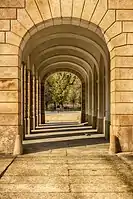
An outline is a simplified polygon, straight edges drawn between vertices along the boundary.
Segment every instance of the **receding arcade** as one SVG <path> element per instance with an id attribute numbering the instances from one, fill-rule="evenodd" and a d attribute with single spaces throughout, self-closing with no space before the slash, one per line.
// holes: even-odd
<path id="1" fill-rule="evenodd" d="M 28 38 L 27 34 L 21 44 L 23 50 L 20 54 L 21 76 L 21 123 L 23 135 L 23 139 L 25 136 L 25 134 L 30 134 L 32 130 L 45 121 L 42 117 L 45 111 L 40 104 L 43 99 L 44 84 L 46 77 L 54 72 L 61 71 L 66 71 L 71 72 L 77 75 L 80 79 L 82 83 L 82 122 L 88 122 L 88 125 L 92 125 L 92 127 L 97 129 L 99 133 L 104 133 L 107 138 L 109 138 L 110 110 L 110 100 L 109 96 L 110 90 L 109 81 L 110 83 L 109 74 L 109 53 L 105 42 L 103 38 L 99 36 L 94 32 L 86 28 L 70 24 L 66 24 L 60 23 L 60 18 L 58 25 L 50 25 L 50 20 L 48 27 L 42 28 L 41 24 L 38 25 L 38 30 L 36 33 L 32 28 L 32 37 Z M 15 145 L 14 153 L 19 153 L 17 148 Z M 19 133 L 18 139 L 22 139 L 22 137 Z M 94 24 L 91 25 L 95 26 Z"/>

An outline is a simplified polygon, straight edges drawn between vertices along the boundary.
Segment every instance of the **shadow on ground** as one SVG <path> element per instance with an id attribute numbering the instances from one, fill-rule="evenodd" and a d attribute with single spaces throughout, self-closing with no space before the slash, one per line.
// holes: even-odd
<path id="1" fill-rule="evenodd" d="M 70 140 L 57 141 L 53 141 L 33 143 L 24 144 L 24 154 L 34 153 L 41 152 L 49 150 L 65 148 L 82 146 L 93 145 L 108 143 L 108 142 L 104 137 L 98 138 L 86 138 Z"/>

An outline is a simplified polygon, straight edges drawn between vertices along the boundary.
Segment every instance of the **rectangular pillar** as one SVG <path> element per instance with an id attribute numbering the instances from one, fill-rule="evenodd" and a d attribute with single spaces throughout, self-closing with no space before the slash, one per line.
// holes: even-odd
<path id="1" fill-rule="evenodd" d="M 133 151 L 133 57 L 129 55 L 128 56 L 124 55 L 125 51 L 121 49 L 122 50 L 118 53 L 122 55 L 120 56 L 116 56 L 112 58 L 111 63 L 111 115 L 111 125 L 110 132 L 111 130 L 110 141 L 110 151 L 115 153 L 116 152 L 123 151 L 127 152 L 129 151 Z M 132 48 L 132 53 L 133 51 L 133 46 Z"/>

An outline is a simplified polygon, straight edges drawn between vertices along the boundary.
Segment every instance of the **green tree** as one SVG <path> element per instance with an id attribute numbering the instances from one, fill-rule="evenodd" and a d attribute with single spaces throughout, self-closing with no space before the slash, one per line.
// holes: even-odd
<path id="1" fill-rule="evenodd" d="M 64 103 L 72 103 L 74 107 L 74 105 L 76 102 L 80 92 L 79 91 L 81 87 L 81 84 L 79 79 L 78 78 L 78 77 L 71 73 L 65 72 L 58 72 L 48 76 L 50 77 L 46 80 L 45 87 L 47 88 L 45 94 L 45 99 L 49 99 L 46 101 L 51 101 L 54 103 L 63 107 Z M 48 100 L 51 99 L 53 100 Z"/>

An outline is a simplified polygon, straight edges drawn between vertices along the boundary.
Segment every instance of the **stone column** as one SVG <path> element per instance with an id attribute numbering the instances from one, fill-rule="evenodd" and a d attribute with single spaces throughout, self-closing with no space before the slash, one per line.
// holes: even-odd
<path id="1" fill-rule="evenodd" d="M 104 117 L 104 94 L 105 96 L 104 89 L 104 67 L 102 58 L 101 56 L 100 63 L 99 77 L 98 88 L 98 115 L 97 128 L 99 133 L 103 133 L 103 129 Z"/>
<path id="2" fill-rule="evenodd" d="M 110 93 L 109 95 L 110 91 L 110 75 L 109 73 L 105 76 L 104 77 L 104 93 L 105 91 L 104 100 L 104 134 L 106 139 L 109 140 L 110 134 Z M 107 82 L 106 80 L 107 77 Z"/>
<path id="3" fill-rule="evenodd" d="M 88 113 L 89 109 L 88 111 L 89 107 L 88 101 L 89 103 L 88 99 L 89 95 L 88 97 L 88 84 L 89 84 L 87 79 L 85 86 L 86 84 L 85 89 L 85 105 L 86 103 L 85 108 L 85 121 L 89 122 L 88 121 Z"/>
<path id="4" fill-rule="evenodd" d="M 88 85 L 88 125 L 92 125 L 92 78 L 91 74 L 89 74 L 88 81 L 89 82 Z"/>
<path id="5" fill-rule="evenodd" d="M 41 123 L 44 124 L 45 122 L 45 107 L 44 94 L 44 82 L 42 82 L 41 85 Z"/>
<path id="6" fill-rule="evenodd" d="M 116 52 L 116 57 L 113 57 L 111 61 L 111 69 L 110 67 L 111 75 L 111 117 L 110 138 L 110 151 L 111 153 L 115 153 L 123 151 L 124 152 L 128 152 L 133 151 L 133 59 L 132 54 L 133 50 L 133 46 L 129 49 L 132 51 L 125 51 L 125 46 L 121 47 L 119 52 L 120 53 Z M 127 53 L 128 52 L 128 57 L 126 53 Z M 121 56 L 118 55 L 120 54 Z"/>
<path id="7" fill-rule="evenodd" d="M 27 112 L 28 112 L 27 116 L 27 120 L 28 134 L 32 133 L 31 132 L 31 72 L 28 68 L 27 72 L 28 78 L 27 86 L 28 96 L 28 108 Z"/>
<path id="8" fill-rule="evenodd" d="M 84 123 L 85 121 L 85 83 L 82 83 L 82 99 L 81 106 L 82 104 L 81 109 L 81 123 Z"/>
<path id="9" fill-rule="evenodd" d="M 24 105 L 25 107 L 24 103 L 25 103 L 24 99 L 25 95 L 24 88 L 24 82 L 26 77 L 25 76 L 25 71 L 24 73 L 25 69 L 25 63 L 23 62 L 21 66 L 21 126 L 22 136 L 22 140 L 26 139 L 25 138 L 25 129 L 24 125 L 25 127 L 24 122 L 25 124 L 24 119 L 24 110 L 25 112 Z"/>
<path id="10" fill-rule="evenodd" d="M 41 124 L 41 80 L 39 76 L 39 85 L 38 96 L 39 104 L 37 105 L 39 105 L 38 109 L 39 107 L 39 113 L 38 111 L 39 115 L 38 117 L 39 119 L 39 124 Z"/>
<path id="11" fill-rule="evenodd" d="M 39 83 L 38 74 L 36 74 L 36 126 L 40 125 L 39 124 Z"/>
<path id="12" fill-rule="evenodd" d="M 94 128 L 95 129 L 97 125 L 97 77 L 96 70 L 94 67 L 93 74 L 92 89 L 92 128 Z"/>
<path id="13" fill-rule="evenodd" d="M 27 100 L 28 98 L 27 93 L 28 95 L 27 88 L 27 66 L 25 63 L 24 72 L 24 131 L 26 135 L 27 133 Z"/>
<path id="14" fill-rule="evenodd" d="M 33 84 L 32 89 L 32 128 L 35 129 L 36 125 L 36 80 L 35 71 L 35 67 L 33 64 L 32 82 L 32 86 Z"/>

